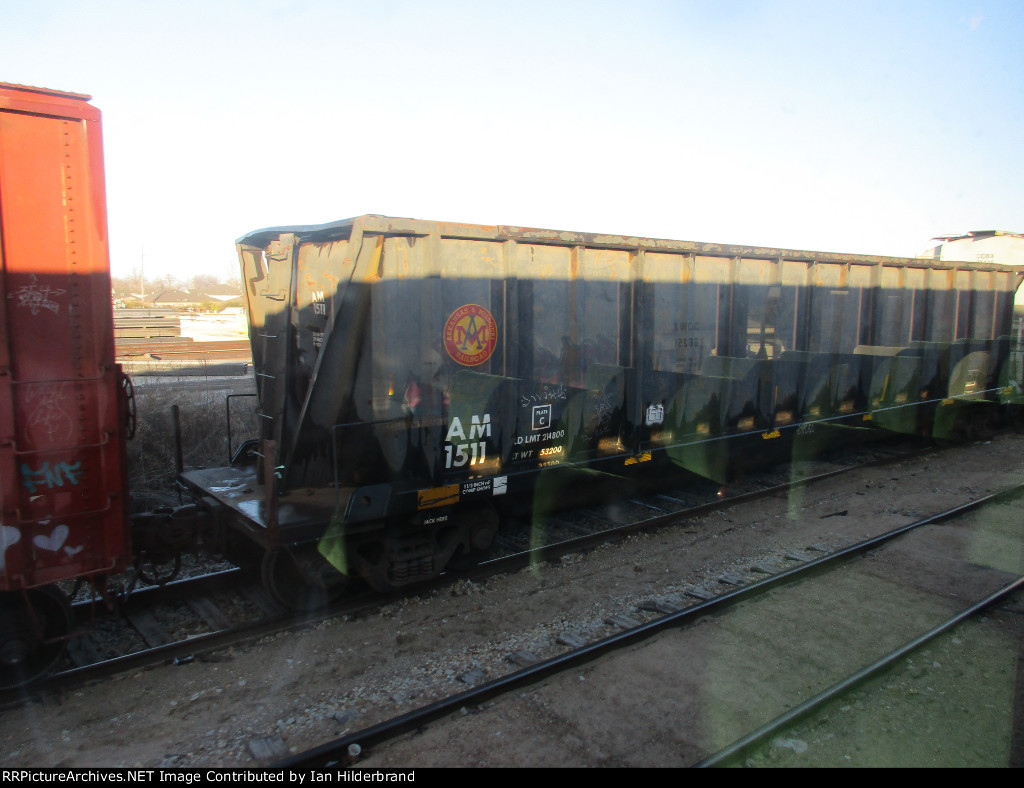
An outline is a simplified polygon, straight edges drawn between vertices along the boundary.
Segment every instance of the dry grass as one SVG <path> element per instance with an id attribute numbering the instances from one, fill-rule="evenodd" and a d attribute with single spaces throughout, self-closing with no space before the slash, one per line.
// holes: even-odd
<path id="1" fill-rule="evenodd" d="M 127 444 L 129 480 L 134 510 L 143 510 L 158 504 L 176 505 L 177 495 L 174 481 L 177 471 L 177 453 L 173 409 L 177 406 L 180 426 L 182 463 L 185 469 L 226 465 L 230 461 L 226 401 L 229 394 L 251 394 L 255 391 L 252 379 L 189 376 L 154 379 L 141 377 L 134 379 L 136 408 L 136 434 Z M 254 396 L 231 398 L 231 448 L 236 449 L 244 440 L 257 434 Z"/>

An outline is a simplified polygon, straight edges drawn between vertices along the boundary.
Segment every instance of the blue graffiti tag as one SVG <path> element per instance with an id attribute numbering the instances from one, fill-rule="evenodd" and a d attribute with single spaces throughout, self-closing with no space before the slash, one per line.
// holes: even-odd
<path id="1" fill-rule="evenodd" d="M 81 461 L 71 464 L 65 462 L 57 463 L 51 467 L 49 462 L 44 462 L 40 468 L 33 470 L 26 464 L 21 464 L 21 473 L 23 477 L 23 483 L 30 493 L 34 493 L 44 486 L 49 489 L 64 486 L 65 480 L 72 485 L 77 485 L 82 478 Z"/>

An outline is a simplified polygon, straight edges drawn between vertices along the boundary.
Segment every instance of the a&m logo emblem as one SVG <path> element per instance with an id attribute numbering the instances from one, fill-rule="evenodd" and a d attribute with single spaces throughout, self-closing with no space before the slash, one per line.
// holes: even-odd
<path id="1" fill-rule="evenodd" d="M 495 320 L 489 311 L 483 307 L 475 304 L 467 304 L 456 309 L 449 318 L 444 329 L 444 344 L 448 353 L 457 363 L 467 366 L 477 366 L 488 360 L 495 350 L 497 343 L 497 328 Z"/>

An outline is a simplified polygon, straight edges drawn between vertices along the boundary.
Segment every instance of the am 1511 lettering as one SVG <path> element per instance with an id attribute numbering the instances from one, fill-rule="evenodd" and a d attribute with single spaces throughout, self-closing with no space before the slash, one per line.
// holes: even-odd
<path id="1" fill-rule="evenodd" d="M 489 414 L 471 416 L 468 438 L 460 417 L 454 416 L 447 433 L 445 450 L 446 456 L 445 468 L 458 468 L 467 465 L 474 465 L 485 462 L 486 456 L 486 443 L 485 438 L 491 437 L 491 418 Z M 467 442 L 453 444 L 453 440 Z"/>

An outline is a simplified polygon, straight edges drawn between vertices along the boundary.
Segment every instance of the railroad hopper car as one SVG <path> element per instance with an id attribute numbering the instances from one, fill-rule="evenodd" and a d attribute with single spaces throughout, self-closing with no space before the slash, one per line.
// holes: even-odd
<path id="1" fill-rule="evenodd" d="M 723 483 L 747 461 L 766 456 L 809 456 L 828 443 L 895 432 L 949 438 L 979 429 L 1020 398 L 1019 353 L 1010 352 L 1013 300 L 1024 270 L 991 264 L 951 263 L 366 216 L 324 225 L 271 228 L 251 233 L 237 242 L 245 289 L 262 427 L 254 466 L 187 471 L 180 479 L 209 510 L 265 549 L 264 578 L 280 599 L 294 603 L 302 583 L 329 591 L 341 577 L 360 576 L 381 590 L 399 587 L 483 554 L 495 539 L 503 512 L 569 491 L 585 469 L 593 484 L 628 474 L 640 477 L 666 465 Z"/>
<path id="2" fill-rule="evenodd" d="M 128 418 L 125 379 L 115 361 L 99 112 L 82 95 L 0 84 L 0 574 L 0 686 L 10 686 L 25 669 L 42 670 L 58 656 L 71 627 L 70 609 L 56 582 L 84 577 L 102 586 L 109 575 L 124 570 L 132 562 L 126 489 L 125 436 Z"/>

